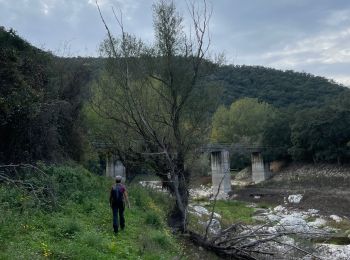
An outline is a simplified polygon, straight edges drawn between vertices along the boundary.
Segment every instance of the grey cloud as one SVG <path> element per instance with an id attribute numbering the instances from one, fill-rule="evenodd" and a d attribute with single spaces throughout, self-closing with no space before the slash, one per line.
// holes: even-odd
<path id="1" fill-rule="evenodd" d="M 327 0 L 270 0 L 266 1 L 258 0 L 224 0 L 216 1 L 212 0 L 213 12 L 211 27 L 212 41 L 212 50 L 217 53 L 225 51 L 229 61 L 241 64 L 272 66 L 283 69 L 305 70 L 314 73 L 343 80 L 347 79 L 349 62 L 350 40 L 348 36 L 335 38 L 330 37 L 349 28 L 350 6 L 350 1 L 346 0 L 331 1 Z M 65 42 L 70 43 L 71 51 L 74 55 L 98 55 L 97 50 L 99 43 L 105 38 L 105 31 L 98 14 L 94 0 L 0 0 L 0 25 L 16 29 L 18 33 L 37 46 L 44 46 L 49 49 L 54 50 L 61 48 Z M 151 42 L 153 38 L 152 23 L 152 1 L 140 0 L 98 0 L 105 18 L 114 33 L 119 33 L 111 9 L 112 5 L 119 7 L 123 12 L 125 29 Z M 175 0 L 188 23 L 188 18 L 185 0 Z"/>

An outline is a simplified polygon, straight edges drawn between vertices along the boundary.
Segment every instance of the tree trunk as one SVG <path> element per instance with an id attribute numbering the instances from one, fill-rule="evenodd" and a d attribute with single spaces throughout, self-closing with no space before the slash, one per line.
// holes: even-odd
<path id="1" fill-rule="evenodd" d="M 188 203 L 189 194 L 188 193 L 188 175 L 184 168 L 184 164 L 180 162 L 180 165 L 178 165 L 176 173 L 172 174 L 172 190 L 175 197 L 176 202 L 173 208 L 170 213 L 168 221 L 170 226 L 179 231 L 184 232 L 186 228 L 187 223 L 186 214 Z"/>

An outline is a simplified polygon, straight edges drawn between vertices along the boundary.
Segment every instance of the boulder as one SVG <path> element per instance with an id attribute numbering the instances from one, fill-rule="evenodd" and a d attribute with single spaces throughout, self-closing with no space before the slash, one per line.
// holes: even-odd
<path id="1" fill-rule="evenodd" d="M 286 211 L 286 208 L 280 205 L 276 206 L 273 210 L 273 211 L 278 212 L 282 212 Z"/>
<path id="2" fill-rule="evenodd" d="M 279 230 L 283 231 L 284 230 L 292 232 L 308 232 L 310 229 L 307 223 L 304 219 L 299 216 L 292 214 L 293 215 L 288 215 L 282 218 L 279 222 Z"/>
<path id="3" fill-rule="evenodd" d="M 279 221 L 283 218 L 277 215 L 271 214 L 270 214 L 266 216 L 269 221 L 274 222 L 275 222 Z"/>
<path id="4" fill-rule="evenodd" d="M 300 202 L 303 197 L 303 195 L 301 194 L 297 194 L 293 195 L 289 195 L 288 197 L 288 201 L 291 203 L 295 203 L 296 204 L 300 203 Z"/>
<path id="5" fill-rule="evenodd" d="M 198 217 L 202 217 L 203 215 L 210 216 L 211 214 L 211 212 L 209 210 L 202 206 L 198 205 L 189 205 L 189 212 L 198 216 Z M 216 218 L 221 219 L 221 215 L 215 212 L 214 213 L 214 218 Z"/>
<path id="6" fill-rule="evenodd" d="M 267 217 L 259 215 L 255 216 L 253 216 L 252 219 L 253 219 L 260 222 L 266 222 L 267 218 Z"/>
<path id="7" fill-rule="evenodd" d="M 221 226 L 220 221 L 216 219 L 212 219 L 212 221 L 209 227 L 208 232 L 211 234 L 215 235 L 219 234 L 221 230 Z M 204 222 L 203 221 L 199 221 L 199 225 L 200 223 L 205 229 L 209 224 L 209 220 Z"/>
<path id="8" fill-rule="evenodd" d="M 327 223 L 327 221 L 325 219 L 321 218 L 317 218 L 317 219 L 313 221 L 308 223 L 311 226 L 315 228 L 319 228 L 324 227 Z"/>
<path id="9" fill-rule="evenodd" d="M 336 215 L 330 215 L 330 218 L 336 222 L 338 223 L 342 221 L 343 219 L 340 217 Z"/>

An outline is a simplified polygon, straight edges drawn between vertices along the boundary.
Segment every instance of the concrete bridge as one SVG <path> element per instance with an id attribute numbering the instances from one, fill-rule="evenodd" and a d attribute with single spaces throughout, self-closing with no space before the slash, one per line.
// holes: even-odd
<path id="1" fill-rule="evenodd" d="M 212 182 L 214 194 L 219 190 L 219 196 L 224 196 L 231 191 L 230 159 L 230 152 L 248 152 L 251 154 L 252 182 L 259 183 L 266 180 L 270 175 L 269 164 L 264 162 L 262 154 L 263 150 L 270 148 L 266 146 L 247 145 L 235 144 L 218 143 L 214 144 L 208 144 L 200 148 L 200 152 L 205 153 L 210 153 L 211 168 L 212 176 Z M 106 177 L 114 177 L 119 175 L 126 179 L 126 169 L 119 158 L 113 152 L 113 148 L 112 144 L 104 143 L 93 143 L 94 147 L 105 152 L 106 154 Z"/>
<path id="2" fill-rule="evenodd" d="M 212 182 L 214 194 L 219 190 L 219 196 L 223 196 L 231 191 L 230 159 L 229 153 L 234 151 L 239 152 L 249 152 L 251 155 L 252 177 L 252 182 L 259 183 L 266 180 L 270 175 L 269 164 L 264 162 L 262 154 L 263 150 L 272 147 L 251 145 L 232 144 L 219 143 L 215 144 L 209 144 L 201 148 L 201 151 L 204 152 L 210 153 L 211 161 Z"/>

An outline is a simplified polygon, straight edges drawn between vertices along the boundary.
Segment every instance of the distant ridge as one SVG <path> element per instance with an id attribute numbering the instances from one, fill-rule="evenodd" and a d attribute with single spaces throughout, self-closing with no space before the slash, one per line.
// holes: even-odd
<path id="1" fill-rule="evenodd" d="M 217 68 L 216 72 L 209 76 L 208 81 L 219 88 L 218 93 L 222 93 L 221 98 L 221 103 L 225 105 L 229 105 L 236 100 L 245 97 L 257 98 L 280 108 L 293 108 L 297 110 L 306 108 L 319 107 L 324 105 L 345 95 L 350 95 L 350 89 L 324 77 L 317 76 L 307 73 L 296 72 L 291 70 L 284 71 L 260 66 L 232 65 L 227 65 Z M 4 27 L 0 26 L 0 46 L 3 48 L 12 48 L 17 51 L 35 54 L 45 54 L 54 57 L 50 52 L 45 51 L 33 46 L 19 36 L 11 29 L 7 31 Z M 88 65 L 94 78 L 102 71 L 106 60 L 105 58 L 80 57 L 65 58 L 57 57 L 55 58 L 63 59 L 69 63 L 82 63 Z"/>
<path id="2" fill-rule="evenodd" d="M 211 81 L 219 84 L 223 89 L 222 101 L 226 106 L 238 99 L 244 97 L 249 97 L 256 98 L 269 103 L 277 107 L 293 107 L 297 109 L 316 107 L 322 106 L 331 101 L 340 97 L 344 94 L 350 94 L 350 89 L 325 78 L 306 73 L 295 72 L 290 70 L 285 71 L 259 66 L 236 66 L 230 65 L 219 68 L 215 74 L 211 76 Z"/>

